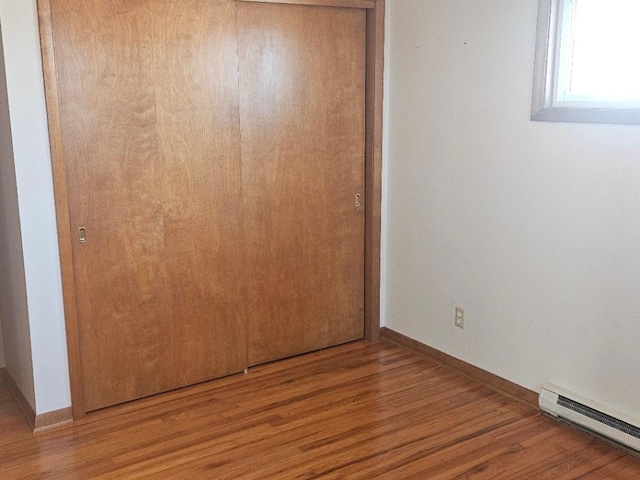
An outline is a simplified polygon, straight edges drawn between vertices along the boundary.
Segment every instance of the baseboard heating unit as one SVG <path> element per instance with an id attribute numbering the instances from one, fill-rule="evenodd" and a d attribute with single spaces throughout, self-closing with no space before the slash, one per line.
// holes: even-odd
<path id="1" fill-rule="evenodd" d="M 553 385 L 545 385 L 542 389 L 539 396 L 539 406 L 542 411 L 561 420 L 632 449 L 640 453 L 640 420 L 633 418 L 567 391 Z"/>

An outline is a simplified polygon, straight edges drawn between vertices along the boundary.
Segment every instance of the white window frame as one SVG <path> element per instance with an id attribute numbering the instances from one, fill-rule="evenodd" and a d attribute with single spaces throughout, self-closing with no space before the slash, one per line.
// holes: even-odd
<path id="1" fill-rule="evenodd" d="M 640 125 L 640 108 L 613 108 L 586 106 L 558 106 L 554 101 L 557 64 L 557 51 L 560 47 L 561 19 L 561 10 L 564 4 L 564 0 L 539 0 L 538 7 L 538 19 L 533 86 L 533 93 L 531 119 L 537 121 L 583 123 L 617 124 Z"/>

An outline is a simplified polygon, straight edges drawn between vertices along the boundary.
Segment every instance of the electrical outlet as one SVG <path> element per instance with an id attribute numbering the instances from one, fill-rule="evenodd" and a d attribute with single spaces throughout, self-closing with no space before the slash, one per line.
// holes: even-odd
<path id="1" fill-rule="evenodd" d="M 464 321 L 465 323 L 464 316 L 464 309 L 459 307 L 455 307 L 455 326 L 464 329 Z"/>

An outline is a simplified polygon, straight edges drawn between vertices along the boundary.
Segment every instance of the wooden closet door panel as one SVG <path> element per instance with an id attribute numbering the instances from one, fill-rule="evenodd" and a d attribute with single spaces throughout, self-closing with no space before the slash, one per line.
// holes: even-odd
<path id="1" fill-rule="evenodd" d="M 244 268 L 238 83 L 235 2 L 203 0 L 174 0 L 169 2 L 158 26 L 155 50 L 158 132 L 164 172 L 164 212 L 165 264 L 168 272 L 174 319 L 164 339 L 166 351 L 173 352 L 165 368 L 172 369 L 171 377 L 185 385 L 246 369 L 246 334 L 244 312 Z"/>
<path id="2" fill-rule="evenodd" d="M 364 207 L 355 207 L 355 195 L 364 193 L 365 115 L 365 52 L 366 20 L 364 10 L 241 2 L 238 6 L 238 36 L 240 71 L 240 99 L 244 205 L 248 276 L 247 303 L 249 361 L 251 365 L 363 338 L 364 258 Z"/>
<path id="3" fill-rule="evenodd" d="M 87 243 L 74 242 L 73 253 L 78 305 L 82 372 L 87 411 L 243 370 L 246 365 L 246 334 L 243 321 L 242 292 L 241 172 L 239 146 L 238 89 L 234 2 L 211 0 L 51 0 L 52 20 L 72 235 L 77 240 L 79 227 L 86 228 Z"/>

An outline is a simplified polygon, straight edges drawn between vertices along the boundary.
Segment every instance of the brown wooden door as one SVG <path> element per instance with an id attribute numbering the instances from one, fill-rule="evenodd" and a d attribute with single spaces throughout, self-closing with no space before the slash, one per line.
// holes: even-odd
<path id="1" fill-rule="evenodd" d="M 88 411 L 243 370 L 246 366 L 241 178 L 235 2 L 220 0 L 50 0 L 71 226 L 79 324 L 80 356 L 86 406 Z M 80 243 L 78 228 L 86 229 L 86 243 Z"/>
<path id="2" fill-rule="evenodd" d="M 355 207 L 355 196 L 364 194 L 365 116 L 365 57 L 366 15 L 364 10 L 310 6 L 255 3 L 238 3 L 238 31 L 245 240 L 248 271 L 247 302 L 249 365 L 253 365 L 358 339 L 363 337 L 364 265 L 364 207 Z"/>

